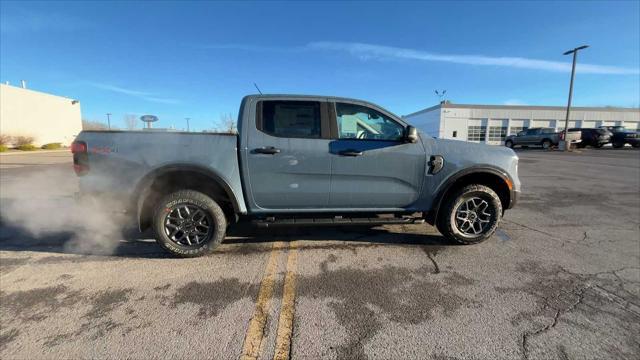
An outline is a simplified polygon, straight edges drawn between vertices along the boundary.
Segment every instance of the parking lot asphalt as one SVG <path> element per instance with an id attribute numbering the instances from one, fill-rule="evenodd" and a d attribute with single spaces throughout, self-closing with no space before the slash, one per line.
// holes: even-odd
<path id="1" fill-rule="evenodd" d="M 182 260 L 166 256 L 148 235 L 128 234 L 110 239 L 113 244 L 107 253 L 68 244 L 92 241 L 64 231 L 27 231 L 8 220 L 4 208 L 0 233 L 0 359 L 69 358 L 236 358 L 443 359 L 632 359 L 640 358 L 640 152 L 632 149 L 586 149 L 576 153 L 518 150 L 522 196 L 515 209 L 508 211 L 497 234 L 479 246 L 452 246 L 429 225 L 389 226 L 370 228 L 287 228 L 263 231 L 236 225 L 218 251 L 209 257 Z M 0 156 L 0 197 L 3 204 L 14 204 L 37 195 L 43 206 L 33 216 L 74 218 L 88 215 L 80 211 L 70 217 L 54 205 L 69 202 L 77 184 L 68 153 Z M 37 189 L 29 189 L 26 179 L 41 178 Z M 48 176 L 57 176 L 55 183 L 46 183 Z"/>

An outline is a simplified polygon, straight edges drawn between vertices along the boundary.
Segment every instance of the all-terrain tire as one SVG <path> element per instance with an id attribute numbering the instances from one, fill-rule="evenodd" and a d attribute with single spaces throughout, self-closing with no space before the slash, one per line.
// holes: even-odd
<path id="1" fill-rule="evenodd" d="M 153 218 L 153 227 L 158 244 L 171 253 L 179 257 L 195 257 L 204 255 L 210 253 L 224 240 L 227 226 L 227 221 L 224 213 L 220 206 L 210 197 L 200 192 L 192 190 L 180 190 L 166 196 L 158 202 L 155 208 Z M 171 213 L 175 214 L 175 209 L 186 206 L 201 210 L 209 226 L 209 230 L 203 240 L 196 244 L 190 245 L 182 244 L 173 240 L 167 232 L 166 224 L 167 218 Z"/>
<path id="2" fill-rule="evenodd" d="M 511 140 L 507 140 L 505 143 L 505 146 L 509 148 L 512 148 L 513 150 L 514 145 L 512 141 Z"/>
<path id="3" fill-rule="evenodd" d="M 438 218 L 436 222 L 436 226 L 441 233 L 447 238 L 457 243 L 465 245 L 480 243 L 493 235 L 497 228 L 503 211 L 500 199 L 496 193 L 489 187 L 482 185 L 467 185 L 448 196 L 438 214 Z M 488 211 L 491 215 L 490 220 L 483 228 L 481 233 L 472 235 L 472 236 L 461 231 L 456 221 L 457 210 L 468 200 L 477 198 L 486 202 Z"/>
<path id="4" fill-rule="evenodd" d="M 550 140 L 546 139 L 541 143 L 543 149 L 548 150 L 550 150 L 552 146 L 552 142 Z"/>

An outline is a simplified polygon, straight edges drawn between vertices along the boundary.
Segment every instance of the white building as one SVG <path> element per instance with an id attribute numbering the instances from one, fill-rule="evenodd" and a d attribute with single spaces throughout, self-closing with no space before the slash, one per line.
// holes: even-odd
<path id="1" fill-rule="evenodd" d="M 59 142 L 65 145 L 69 145 L 82 128 L 80 103 L 76 100 L 31 90 L 21 87 L 0 84 L 0 134 L 12 136 L 29 136 L 34 138 L 34 145 L 40 145 Z"/>
<path id="2" fill-rule="evenodd" d="M 557 106 L 524 106 L 455 104 L 446 102 L 402 117 L 407 121 L 429 135 L 439 138 L 454 139 L 492 144 L 503 144 L 505 137 L 527 128 L 540 127 L 549 127 L 554 128 L 558 131 L 564 129 L 566 113 L 566 108 Z M 571 107 L 569 127 L 593 128 L 600 126 L 609 126 L 620 125 L 630 129 L 640 129 L 640 108 L 588 107 Z"/>

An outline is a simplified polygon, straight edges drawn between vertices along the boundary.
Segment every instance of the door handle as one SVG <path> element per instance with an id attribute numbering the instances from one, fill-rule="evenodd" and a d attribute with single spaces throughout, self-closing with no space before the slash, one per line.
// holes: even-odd
<path id="1" fill-rule="evenodd" d="M 271 146 L 270 147 L 266 147 L 258 148 L 254 149 L 253 152 L 259 154 L 266 154 L 273 155 L 281 152 L 281 150 Z"/>
<path id="2" fill-rule="evenodd" d="M 359 156 L 363 155 L 363 152 L 361 151 L 350 149 L 346 150 L 340 151 L 337 153 L 342 156 Z"/>

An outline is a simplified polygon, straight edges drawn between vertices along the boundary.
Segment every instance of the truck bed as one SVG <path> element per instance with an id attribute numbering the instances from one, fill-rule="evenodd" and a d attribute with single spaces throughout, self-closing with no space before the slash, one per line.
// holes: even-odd
<path id="1" fill-rule="evenodd" d="M 131 198 L 141 180 L 146 176 L 160 170 L 164 167 L 181 165 L 213 171 L 220 179 L 224 181 L 239 198 L 237 203 L 244 209 L 237 148 L 238 139 L 236 134 L 220 133 L 160 132 L 147 131 L 82 131 L 75 141 L 84 141 L 87 145 L 90 168 L 87 174 L 80 178 L 80 189 L 82 193 L 109 193 L 116 197 Z"/>

